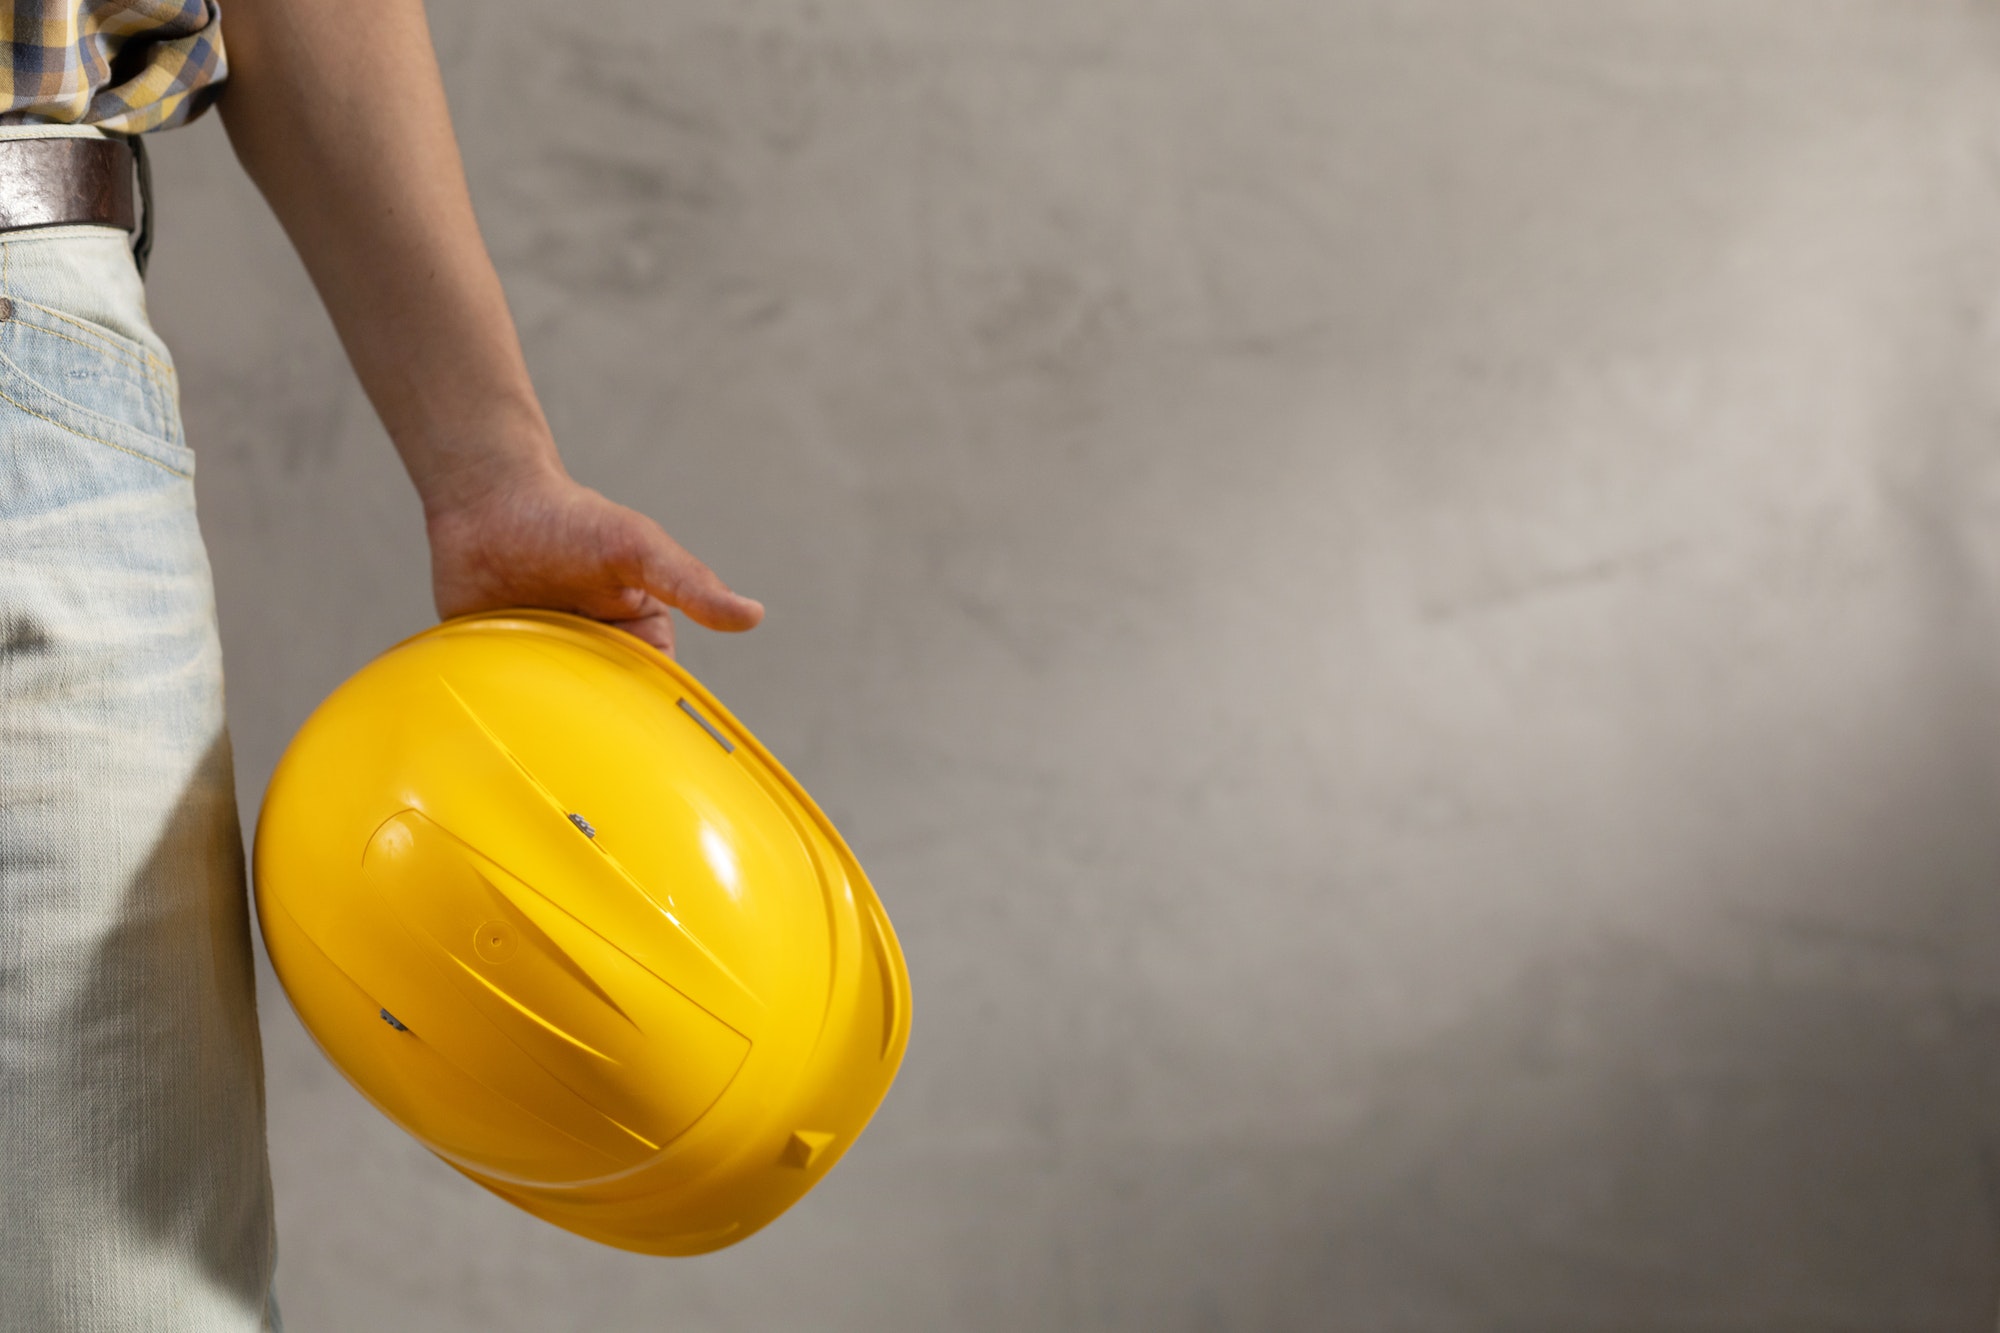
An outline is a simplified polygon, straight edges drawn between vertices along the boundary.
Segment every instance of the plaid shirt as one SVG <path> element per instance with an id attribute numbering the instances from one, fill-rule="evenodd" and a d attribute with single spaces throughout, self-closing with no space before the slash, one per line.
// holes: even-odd
<path id="1" fill-rule="evenodd" d="M 91 124 L 111 133 L 130 134 L 182 124 L 200 114 L 218 95 L 226 67 L 217 0 L 0 0 L 0 41 L 5 43 L 6 59 L 0 62 L 0 124 L 59 122 Z"/>

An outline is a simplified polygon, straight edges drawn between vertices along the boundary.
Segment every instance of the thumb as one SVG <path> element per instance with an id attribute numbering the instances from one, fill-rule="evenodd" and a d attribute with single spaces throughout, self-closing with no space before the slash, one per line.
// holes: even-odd
<path id="1" fill-rule="evenodd" d="M 714 630 L 740 632 L 757 626 L 766 614 L 762 602 L 734 593 L 714 571 L 662 531 L 642 561 L 641 574 L 646 591 L 680 610 L 697 623 Z"/>

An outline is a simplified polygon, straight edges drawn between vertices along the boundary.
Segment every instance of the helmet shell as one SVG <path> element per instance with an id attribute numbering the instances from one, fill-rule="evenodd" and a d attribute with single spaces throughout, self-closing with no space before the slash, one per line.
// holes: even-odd
<path id="1" fill-rule="evenodd" d="M 613 1246 L 653 1254 L 698 1254 L 742 1240 L 795 1203 L 846 1151 L 887 1093 L 908 1043 L 908 970 L 883 907 L 838 831 L 775 758 L 679 663 L 620 630 L 561 612 L 518 610 L 449 620 L 397 644 L 343 683 L 305 722 L 276 767 L 259 817 L 252 864 L 261 930 L 279 980 L 310 1036 L 361 1094 L 433 1152 L 478 1183 L 546 1221 Z"/>

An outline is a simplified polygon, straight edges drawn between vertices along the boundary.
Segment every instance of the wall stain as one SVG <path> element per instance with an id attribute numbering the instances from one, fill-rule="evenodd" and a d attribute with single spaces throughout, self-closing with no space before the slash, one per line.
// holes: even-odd
<path id="1" fill-rule="evenodd" d="M 1580 566 L 1548 572 L 1517 583 L 1497 585 L 1465 597 L 1443 600 L 1420 600 L 1423 621 L 1430 622 L 1447 621 L 1519 604 L 1545 595 L 1607 581 L 1652 568 L 1691 544 L 1685 540 L 1676 540 L 1646 549 L 1609 556 Z"/>

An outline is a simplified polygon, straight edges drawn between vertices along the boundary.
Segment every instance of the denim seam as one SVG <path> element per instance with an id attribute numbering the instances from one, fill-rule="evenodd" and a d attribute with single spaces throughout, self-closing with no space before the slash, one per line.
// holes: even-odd
<path id="1" fill-rule="evenodd" d="M 108 439 L 29 406 L 0 388 L 0 399 L 33 417 L 53 425 L 78 438 L 105 446 L 150 463 L 176 477 L 192 481 L 193 470 L 179 468 L 147 451 Z M 128 358 L 134 353 L 105 338 L 94 329 L 75 318 L 36 302 L 23 300 L 23 304 L 76 325 L 96 340 L 95 347 Z M 52 393 L 39 385 L 8 358 L 0 353 L 0 363 L 42 394 L 94 418 L 99 414 Z M 14 300 L 10 283 L 12 246 L 0 242 L 0 294 Z M 172 392 L 174 411 L 162 414 L 156 405 L 155 416 L 173 428 L 178 426 L 177 392 Z M 186 451 L 186 444 L 175 429 L 175 437 L 161 440 L 169 447 Z M 141 369 L 160 391 L 167 388 L 143 364 Z M 61 337 L 70 337 L 40 325 L 30 325 L 39 331 Z M 139 350 L 149 361 L 154 360 L 150 351 Z M 112 424 L 127 426 L 114 419 L 106 419 Z"/>
<path id="2" fill-rule="evenodd" d="M 46 332 L 88 346 L 100 348 L 136 364 L 150 375 L 171 370 L 166 364 L 149 352 L 112 341 L 84 322 L 59 310 L 31 301 L 15 297 L 16 303 L 45 313 L 55 318 L 76 326 L 90 336 L 86 339 L 44 328 Z"/>
<path id="3" fill-rule="evenodd" d="M 34 324 L 38 330 L 49 335 L 114 356 L 151 376 L 151 371 L 132 354 L 105 342 L 81 338 L 44 325 Z M 17 298 L 14 303 L 18 307 L 25 307 L 53 315 L 59 313 L 36 303 Z M 25 320 L 16 320 L 24 324 L 30 324 Z"/>
<path id="4" fill-rule="evenodd" d="M 166 427 L 166 438 L 171 438 L 172 420 L 169 414 L 169 390 L 160 377 L 144 365 L 137 364 L 134 358 L 104 342 L 79 338 L 30 320 L 16 318 L 14 322 L 37 333 L 67 341 L 91 351 L 114 356 L 121 362 L 139 370 L 145 381 L 149 405 L 157 423 Z M 16 306 L 25 306 L 60 316 L 58 312 L 33 302 L 16 300 Z"/>
<path id="5" fill-rule="evenodd" d="M 40 303 L 21 299 L 20 303 L 77 326 L 90 336 L 90 342 L 35 323 L 20 321 L 29 328 L 135 363 L 154 390 L 153 414 L 156 420 L 166 423 L 170 431 L 164 442 L 185 449 L 185 440 L 178 438 L 178 386 L 169 386 L 147 363 L 162 364 L 144 348 L 128 349 L 111 340 L 78 319 Z M 179 469 L 145 452 L 90 433 L 22 403 L 0 389 L 0 398 L 30 415 L 55 425 L 71 434 L 151 462 L 175 476 L 191 479 L 193 473 Z M 12 247 L 0 242 L 0 292 L 13 301 L 10 282 Z M 67 404 L 93 415 L 97 414 L 76 404 Z M 171 365 L 162 365 L 168 375 L 173 373 Z M 0 362 L 13 363 L 0 355 Z M 26 380 L 33 380 L 15 368 Z"/>
<path id="6" fill-rule="evenodd" d="M 38 411 L 7 394 L 4 388 L 0 388 L 0 398 L 29 415 L 44 421 L 80 438 L 101 444 L 153 464 L 175 476 L 191 480 L 193 473 L 177 468 L 144 452 L 102 437 L 89 434 L 68 423 Z"/>

